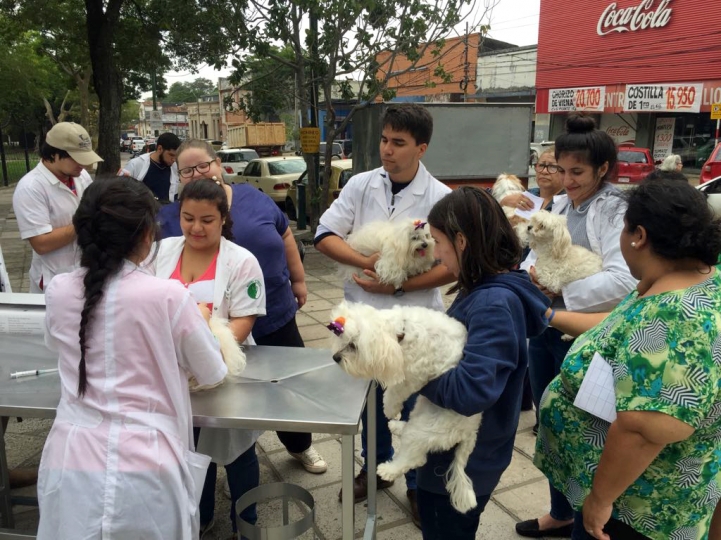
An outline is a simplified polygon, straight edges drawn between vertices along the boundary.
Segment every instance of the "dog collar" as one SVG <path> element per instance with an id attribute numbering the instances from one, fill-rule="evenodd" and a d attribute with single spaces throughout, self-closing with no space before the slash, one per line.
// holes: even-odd
<path id="1" fill-rule="evenodd" d="M 344 331 L 345 317 L 339 317 L 325 327 L 327 328 L 337 336 L 340 336 Z"/>

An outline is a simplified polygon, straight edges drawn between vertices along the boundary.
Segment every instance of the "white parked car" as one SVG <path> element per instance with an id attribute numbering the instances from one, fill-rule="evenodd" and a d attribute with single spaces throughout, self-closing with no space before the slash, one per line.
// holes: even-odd
<path id="1" fill-rule="evenodd" d="M 138 138 L 133 138 L 130 149 L 131 152 L 142 152 L 146 144 L 145 140 L 141 137 L 136 137 Z"/>
<path id="2" fill-rule="evenodd" d="M 250 160 L 260 158 L 255 150 L 247 148 L 241 148 L 239 149 L 225 149 L 216 153 L 221 160 L 221 167 L 223 170 L 223 180 L 227 183 L 234 183 L 238 181 L 237 177 L 242 174 Z"/>
<path id="3" fill-rule="evenodd" d="M 284 207 L 287 191 L 293 181 L 297 180 L 306 169 L 306 161 L 301 157 L 271 157 L 254 159 L 247 165 L 242 175 L 237 177 L 236 183 L 246 183 L 269 195 L 279 206 Z"/>

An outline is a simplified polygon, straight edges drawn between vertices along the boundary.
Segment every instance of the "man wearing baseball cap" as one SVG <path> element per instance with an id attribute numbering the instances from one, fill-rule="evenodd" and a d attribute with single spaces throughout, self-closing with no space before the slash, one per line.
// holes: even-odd
<path id="1" fill-rule="evenodd" d="M 57 123 L 48 133 L 40 151 L 41 162 L 21 179 L 16 187 L 13 198 L 13 206 L 22 239 L 28 239 L 34 252 L 30 272 L 30 293 L 40 293 L 55 275 L 70 271 L 77 267 L 76 236 L 72 220 L 82 193 L 93 180 L 85 168 L 103 160 L 92 150 L 92 142 L 87 132 L 81 125 L 70 122 Z"/>

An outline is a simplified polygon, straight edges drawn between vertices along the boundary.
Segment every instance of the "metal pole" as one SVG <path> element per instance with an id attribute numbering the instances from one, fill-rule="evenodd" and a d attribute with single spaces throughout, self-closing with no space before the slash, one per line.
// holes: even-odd
<path id="1" fill-rule="evenodd" d="M 718 118 L 716 124 L 715 141 L 715 145 L 718 145 L 719 141 L 719 131 L 721 120 L 719 119 Z"/>
<path id="2" fill-rule="evenodd" d="M 27 136 L 24 125 L 24 121 L 21 125 L 22 127 L 22 132 L 24 152 L 25 159 L 26 165 L 26 171 L 28 172 L 30 171 L 30 167 L 29 156 L 27 145 Z"/>
<path id="3" fill-rule="evenodd" d="M 3 181 L 3 185 L 7 187 L 9 184 L 9 180 L 7 166 L 3 136 L 2 132 L 2 128 L 0 125 L 0 160 L 2 169 Z"/>
<path id="4" fill-rule="evenodd" d="M 153 107 L 153 111 L 157 111 L 156 90 L 156 74 L 155 70 L 153 70 L 152 77 L 152 95 Z"/>

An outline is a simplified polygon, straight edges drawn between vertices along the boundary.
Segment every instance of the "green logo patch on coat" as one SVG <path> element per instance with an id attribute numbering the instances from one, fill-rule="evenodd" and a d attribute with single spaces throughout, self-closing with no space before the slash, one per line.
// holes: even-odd
<path id="1" fill-rule="evenodd" d="M 262 283 L 258 280 L 253 280 L 247 287 L 247 292 L 249 297 L 253 299 L 257 299 L 261 296 L 262 288 Z"/>

